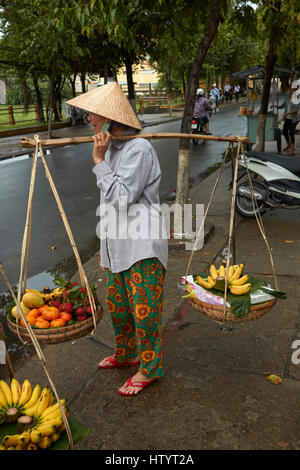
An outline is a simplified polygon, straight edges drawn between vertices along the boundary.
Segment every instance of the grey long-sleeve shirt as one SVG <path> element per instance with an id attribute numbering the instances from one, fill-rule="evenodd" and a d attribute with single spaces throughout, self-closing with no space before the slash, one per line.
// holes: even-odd
<path id="1" fill-rule="evenodd" d="M 128 141 L 111 141 L 107 150 L 104 161 L 94 166 L 93 171 L 97 179 L 97 185 L 101 191 L 100 196 L 100 219 L 99 228 L 101 263 L 103 267 L 108 268 L 115 273 L 129 269 L 137 261 L 148 258 L 157 257 L 165 268 L 167 267 L 168 249 L 168 242 L 162 213 L 160 208 L 159 193 L 159 185 L 161 177 L 161 170 L 155 150 L 148 140 L 139 137 Z"/>

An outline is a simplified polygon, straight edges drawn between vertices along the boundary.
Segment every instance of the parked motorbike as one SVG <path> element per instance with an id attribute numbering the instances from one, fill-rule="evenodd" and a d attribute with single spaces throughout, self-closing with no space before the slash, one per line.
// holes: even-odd
<path id="1" fill-rule="evenodd" d="M 191 133 L 194 134 L 202 134 L 202 136 L 205 132 L 204 131 L 205 128 L 204 125 L 203 120 L 195 117 L 193 117 L 191 127 Z M 192 143 L 196 146 L 200 141 L 201 140 L 199 139 L 192 139 Z M 205 140 L 203 140 L 200 142 L 204 143 L 207 141 Z"/>
<path id="2" fill-rule="evenodd" d="M 249 151 L 239 161 L 239 166 L 237 178 L 237 185 L 235 207 L 236 212 L 243 217 L 248 218 L 254 217 L 258 211 L 261 215 L 272 209 L 282 208 L 291 209 L 296 209 L 300 208 L 300 157 L 295 157 L 291 158 L 263 152 Z M 247 170 L 247 166 L 251 179 L 253 191 L 252 197 Z M 233 181 L 228 188 L 232 189 Z M 254 207 L 253 209 L 253 199 L 255 202 Z"/>

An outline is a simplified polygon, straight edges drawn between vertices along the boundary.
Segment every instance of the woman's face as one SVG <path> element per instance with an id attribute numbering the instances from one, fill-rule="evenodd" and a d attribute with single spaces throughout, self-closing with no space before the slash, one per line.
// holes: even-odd
<path id="1" fill-rule="evenodd" d="M 97 134 L 101 129 L 104 124 L 107 120 L 105 117 L 89 112 L 88 119 L 93 129 L 94 134 Z"/>

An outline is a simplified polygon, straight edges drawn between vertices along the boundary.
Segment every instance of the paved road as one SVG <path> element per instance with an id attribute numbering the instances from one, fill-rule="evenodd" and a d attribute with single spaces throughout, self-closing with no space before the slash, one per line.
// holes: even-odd
<path id="1" fill-rule="evenodd" d="M 96 213 L 99 197 L 92 168 L 91 154 L 92 144 L 85 144 L 78 146 L 71 146 L 47 150 L 47 161 L 60 196 L 83 261 L 87 260 L 97 251 L 99 243 L 95 231 L 97 222 Z M 57 272 L 72 275 L 75 269 L 73 252 L 71 248 L 53 196 L 44 174 L 43 166 L 39 160 L 33 208 L 33 223 L 30 260 L 28 274 L 35 277 L 29 280 L 28 286 L 39 288 L 50 283 Z M 1 242 L 0 259 L 12 284 L 18 283 L 21 246 L 25 221 L 31 166 L 31 160 L 27 155 L 11 160 L 0 161 L 0 238 Z M 162 171 L 160 192 L 161 202 L 165 200 L 176 187 L 178 140 L 157 140 L 153 142 L 159 158 Z M 191 148 L 190 175 L 195 178 L 221 159 L 227 143 L 207 142 Z M 223 109 L 211 118 L 211 132 L 216 135 L 245 134 L 245 124 L 238 116 L 238 105 Z M 144 132 L 179 132 L 181 120 L 150 127 L 147 127 Z M 7 289 L 1 277 L 0 282 L 0 293 Z M 56 249 L 52 250 L 53 245 Z"/>

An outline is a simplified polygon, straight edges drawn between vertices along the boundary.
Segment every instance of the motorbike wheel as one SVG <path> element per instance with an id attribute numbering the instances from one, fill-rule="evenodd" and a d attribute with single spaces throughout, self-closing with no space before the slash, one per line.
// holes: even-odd
<path id="1" fill-rule="evenodd" d="M 265 196 L 266 190 L 264 185 L 256 181 L 252 181 L 253 191 L 261 195 L 261 199 L 256 198 L 257 202 L 258 210 L 255 208 L 253 206 L 249 182 L 245 181 L 238 185 L 236 194 L 235 207 L 236 212 L 240 215 L 245 218 L 254 218 L 257 213 L 260 213 L 262 216 L 267 210 L 267 208 L 263 201 Z M 243 192 L 247 194 L 248 195 L 243 195 Z"/>
<path id="2" fill-rule="evenodd" d="M 194 146 L 198 146 L 197 145 L 199 141 L 198 139 L 192 139 L 192 142 Z M 199 134 L 198 130 L 197 129 L 193 129 L 192 134 Z"/>

